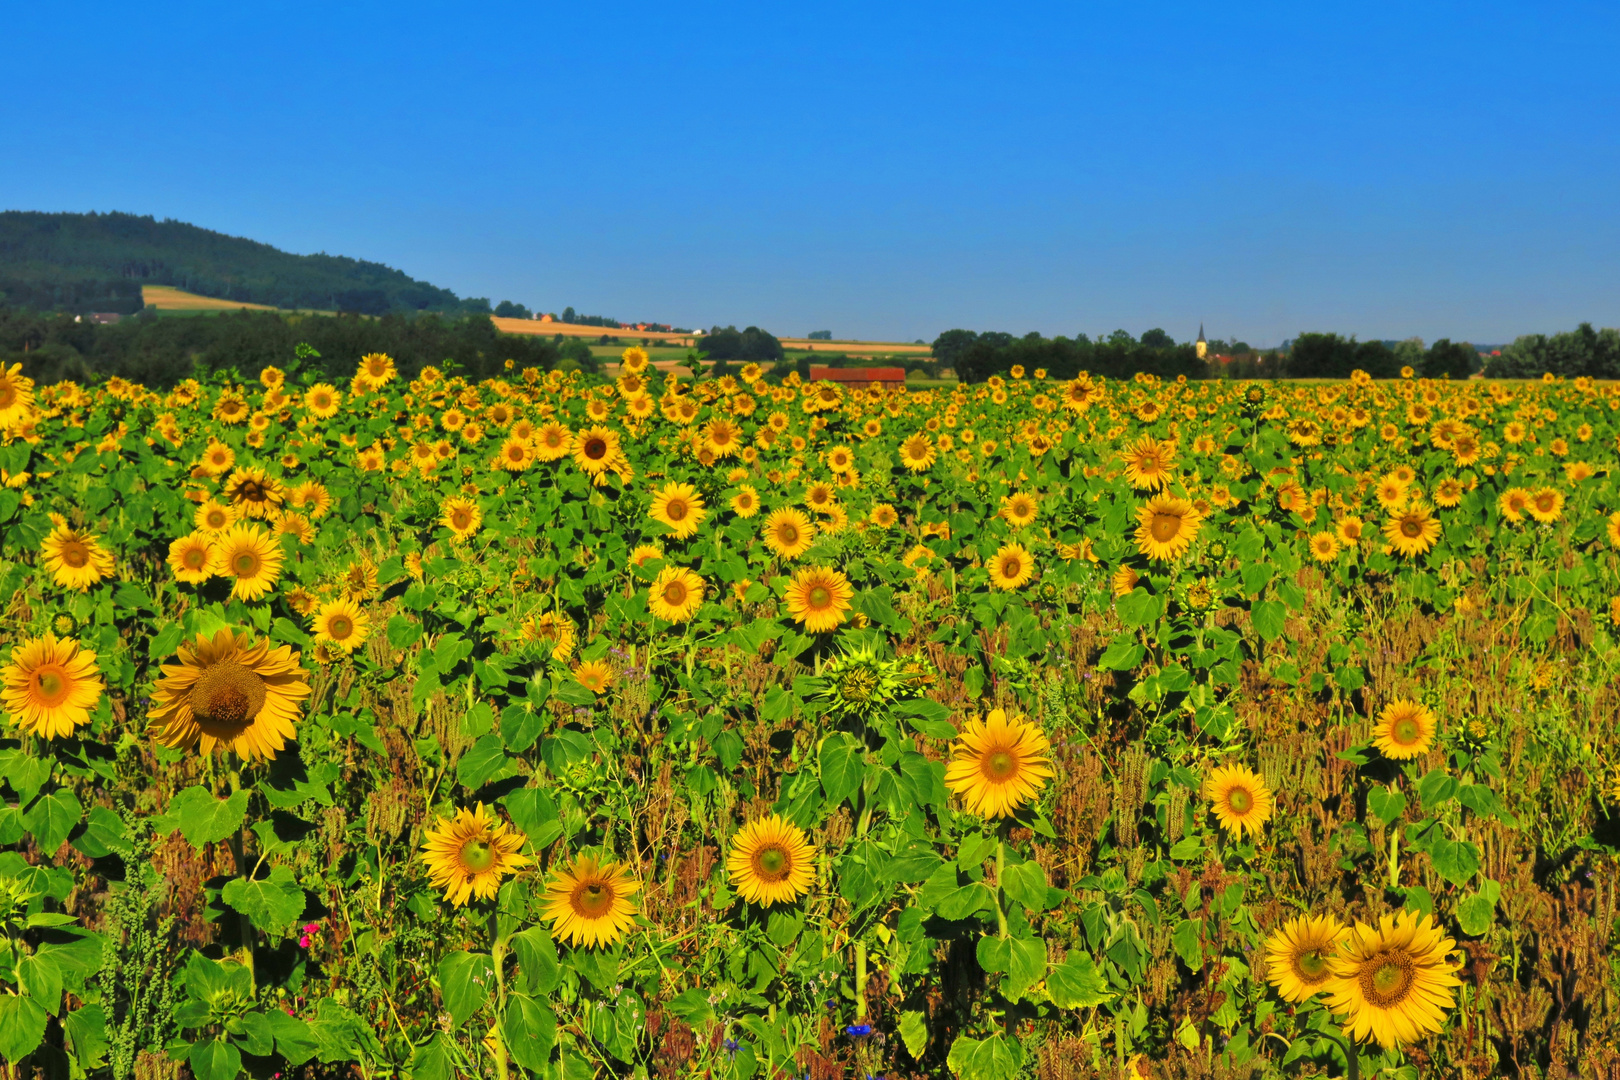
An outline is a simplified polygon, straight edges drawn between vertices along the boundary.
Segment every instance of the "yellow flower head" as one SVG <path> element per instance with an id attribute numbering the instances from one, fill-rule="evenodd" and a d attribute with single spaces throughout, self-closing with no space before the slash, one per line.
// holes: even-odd
<path id="1" fill-rule="evenodd" d="M 952 745 L 952 758 L 946 769 L 946 788 L 962 796 L 967 810 L 982 817 L 999 818 L 1011 816 L 1024 804 L 1033 800 L 1053 775 L 1049 761 L 1050 744 L 1040 728 L 1021 717 L 996 708 L 983 719 L 970 720 Z"/>

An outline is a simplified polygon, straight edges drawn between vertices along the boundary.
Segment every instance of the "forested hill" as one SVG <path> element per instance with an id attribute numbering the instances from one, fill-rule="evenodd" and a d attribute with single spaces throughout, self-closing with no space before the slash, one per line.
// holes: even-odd
<path id="1" fill-rule="evenodd" d="M 285 308 L 349 311 L 367 314 L 414 311 L 457 313 L 488 312 L 488 300 L 463 298 L 384 265 L 341 256 L 291 254 L 262 243 L 171 220 L 121 213 L 53 213 L 0 211 L 0 305 L 41 310 L 133 312 L 141 307 L 141 285 L 169 285 L 206 296 Z"/>

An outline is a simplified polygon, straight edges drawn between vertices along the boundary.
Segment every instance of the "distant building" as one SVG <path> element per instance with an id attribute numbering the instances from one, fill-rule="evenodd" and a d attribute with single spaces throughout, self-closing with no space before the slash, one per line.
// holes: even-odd
<path id="1" fill-rule="evenodd" d="M 539 321 L 543 323 L 550 323 L 554 321 L 554 316 L 549 313 L 539 315 Z"/>
<path id="2" fill-rule="evenodd" d="M 1198 358 L 1202 360 L 1206 358 L 1208 347 L 1203 326 L 1200 324 L 1199 334 L 1195 344 L 1195 351 Z"/>
<path id="3" fill-rule="evenodd" d="M 894 385 L 904 384 L 905 378 L 905 369 L 901 367 L 848 367 L 838 368 L 822 365 L 810 365 L 810 381 L 828 381 L 847 386 L 864 388 L 876 382 Z"/>

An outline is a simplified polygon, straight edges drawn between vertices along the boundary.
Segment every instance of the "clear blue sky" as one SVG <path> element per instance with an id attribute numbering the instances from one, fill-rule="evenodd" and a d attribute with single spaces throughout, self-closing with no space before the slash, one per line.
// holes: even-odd
<path id="1" fill-rule="evenodd" d="M 908 340 L 956 327 L 1067 334 L 1164 328 L 1185 341 L 1198 332 L 1270 345 L 1304 330 L 1497 342 L 1528 332 L 1620 323 L 1620 4 L 1607 3 L 807 4 L 205 4 L 167 1 L 155 5 L 7 4 L 0 208 L 128 211 L 175 218 L 286 248 L 372 258 L 461 293 L 617 317 Z"/>

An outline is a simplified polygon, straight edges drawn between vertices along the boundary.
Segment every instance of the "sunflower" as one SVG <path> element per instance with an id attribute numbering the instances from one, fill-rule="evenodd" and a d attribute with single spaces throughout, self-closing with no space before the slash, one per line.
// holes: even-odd
<path id="1" fill-rule="evenodd" d="M 694 535 L 707 515 L 704 501 L 698 491 L 691 485 L 683 483 L 669 483 L 655 494 L 649 512 L 649 517 L 669 528 L 675 537 L 683 539 Z"/>
<path id="2" fill-rule="evenodd" d="M 1179 558 L 1188 548 L 1199 531 L 1203 517 L 1189 501 L 1166 495 L 1156 495 L 1137 510 L 1138 525 L 1134 533 L 1138 549 L 1144 555 L 1154 560 L 1165 561 Z"/>
<path id="3" fill-rule="evenodd" d="M 1336 919 L 1326 916 L 1299 916 L 1288 921 L 1267 939 L 1268 979 L 1285 1001 L 1302 1003 L 1317 993 L 1334 988 L 1335 981 L 1329 964 L 1348 932 Z"/>
<path id="4" fill-rule="evenodd" d="M 170 542 L 167 562 L 177 581 L 190 584 L 199 584 L 208 580 L 213 575 L 211 548 L 213 536 L 199 530 Z"/>
<path id="5" fill-rule="evenodd" d="M 212 549 L 212 572 L 220 576 L 235 579 L 231 594 L 233 598 L 251 601 L 260 599 L 273 587 L 280 576 L 284 556 L 281 548 L 262 527 L 255 525 L 235 525 L 215 540 Z"/>
<path id="6" fill-rule="evenodd" d="M 378 353 L 370 353 L 362 356 L 354 380 L 361 390 L 379 390 L 396 376 L 397 372 L 394 360 L 386 354 Z"/>
<path id="7" fill-rule="evenodd" d="M 936 459 L 935 445 L 928 435 L 919 432 L 910 436 L 901 442 L 898 450 L 901 462 L 910 472 L 922 472 L 930 468 Z"/>
<path id="8" fill-rule="evenodd" d="M 212 440 L 204 449 L 199 462 L 199 467 L 207 474 L 213 476 L 222 475 L 232 467 L 235 461 L 235 452 L 230 446 Z"/>
<path id="9" fill-rule="evenodd" d="M 1175 443 L 1168 441 L 1160 442 L 1149 436 L 1145 436 L 1123 450 L 1120 455 L 1125 464 L 1125 476 L 1132 486 L 1140 490 L 1158 490 L 1164 488 L 1169 482 L 1175 458 Z"/>
<path id="10" fill-rule="evenodd" d="M 1140 578 L 1136 570 L 1128 565 L 1121 565 L 1113 574 L 1111 580 L 1111 587 L 1114 597 L 1124 596 L 1134 590 Z"/>
<path id="11" fill-rule="evenodd" d="M 337 414 L 341 401 L 341 395 L 334 385 L 319 383 L 310 387 L 304 394 L 303 400 L 307 409 L 311 415 L 319 419 L 327 419 Z"/>
<path id="12" fill-rule="evenodd" d="M 692 618 L 701 606 L 705 591 L 705 581 L 697 574 L 686 568 L 666 566 L 654 581 L 649 590 L 649 608 L 655 616 L 670 622 L 683 622 Z"/>
<path id="13" fill-rule="evenodd" d="M 1228 832 L 1236 834 L 1240 839 L 1246 834 L 1258 836 L 1273 811 L 1272 795 L 1259 775 L 1240 765 L 1216 768 L 1203 784 L 1203 795 L 1212 801 L 1214 812 L 1220 825 Z"/>
<path id="14" fill-rule="evenodd" d="M 1612 547 L 1620 549 L 1620 512 L 1616 512 L 1609 515 L 1606 526 L 1606 535 L 1609 543 Z"/>
<path id="15" fill-rule="evenodd" d="M 51 571 L 55 585 L 65 588 L 84 590 L 111 575 L 114 569 L 113 555 L 102 548 L 97 538 L 89 533 L 71 529 L 64 525 L 57 525 L 44 541 L 41 552 L 45 568 Z"/>
<path id="16" fill-rule="evenodd" d="M 1531 493 L 1524 488 L 1513 487 L 1505 490 L 1498 497 L 1498 510 L 1502 517 L 1513 523 L 1521 522 L 1531 500 Z"/>
<path id="17" fill-rule="evenodd" d="M 532 464 L 536 456 L 534 448 L 528 440 L 513 434 L 506 438 L 496 452 L 494 466 L 512 473 L 522 472 Z"/>
<path id="18" fill-rule="evenodd" d="M 1412 558 L 1429 551 L 1435 544 L 1441 533 L 1441 523 L 1432 516 L 1428 508 L 1420 503 L 1414 503 L 1389 516 L 1382 531 L 1395 551 L 1405 557 Z"/>
<path id="19" fill-rule="evenodd" d="M 96 653 L 83 649 L 74 638 L 59 639 L 48 630 L 41 638 L 21 641 L 13 648 L 10 660 L 0 671 L 0 700 L 15 726 L 41 738 L 69 737 L 75 729 L 90 722 L 90 709 L 96 705 L 105 687 L 96 663 Z"/>
<path id="20" fill-rule="evenodd" d="M 452 817 L 441 818 L 425 835 L 421 860 L 428 865 L 430 882 L 436 888 L 445 888 L 445 899 L 459 908 L 471 899 L 490 900 L 496 896 L 502 878 L 529 864 L 531 860 L 520 853 L 528 837 L 494 815 L 480 802 L 474 810 L 461 809 Z"/>
<path id="21" fill-rule="evenodd" d="M 176 663 L 162 665 L 162 676 L 154 690 L 149 715 L 152 734 L 167 747 L 185 749 L 200 745 L 205 754 L 221 745 L 250 760 L 271 760 L 295 734 L 294 721 L 301 701 L 311 693 L 297 654 L 285 645 L 272 649 L 268 640 L 253 644 L 246 633 L 238 634 L 227 628 L 219 630 L 212 638 L 202 635 L 177 650 Z"/>
<path id="22" fill-rule="evenodd" d="M 652 560 L 661 560 L 665 558 L 665 554 L 661 548 L 655 545 L 641 544 L 632 550 L 628 558 L 630 565 L 638 570 L 646 563 Z"/>
<path id="23" fill-rule="evenodd" d="M 610 468 L 621 452 L 619 435 L 610 429 L 599 426 L 592 426 L 581 431 L 574 440 L 573 455 L 576 465 L 594 478 L 600 476 Z"/>
<path id="24" fill-rule="evenodd" d="M 1015 493 L 1001 499 L 999 515 L 1012 526 L 1021 527 L 1029 525 L 1036 519 L 1038 507 L 1035 497 L 1022 493 Z"/>
<path id="25" fill-rule="evenodd" d="M 553 421 L 542 426 L 534 435 L 532 441 L 535 454 L 541 461 L 553 461 L 567 456 L 572 447 L 573 436 L 569 429 L 560 423 Z"/>
<path id="26" fill-rule="evenodd" d="M 1426 752 L 1431 745 L 1438 726 L 1436 717 L 1432 710 L 1418 702 L 1402 699 L 1391 702 L 1382 709 L 1374 726 L 1375 744 L 1385 757 L 1395 760 L 1409 760 Z"/>
<path id="27" fill-rule="evenodd" d="M 223 492 L 240 515 L 262 519 L 269 516 L 285 502 L 285 490 L 279 481 L 258 468 L 246 467 L 235 469 L 223 487 Z"/>
<path id="28" fill-rule="evenodd" d="M 894 507 L 888 504 L 879 504 L 872 509 L 867 520 L 876 527 L 886 529 L 893 527 L 899 521 L 899 516 Z"/>
<path id="29" fill-rule="evenodd" d="M 759 496 L 755 488 L 750 485 L 741 485 L 730 501 L 730 507 L 734 513 L 743 518 L 751 518 L 757 514 L 760 508 Z"/>
<path id="30" fill-rule="evenodd" d="M 1454 1006 L 1453 987 L 1460 986 L 1456 965 L 1447 957 L 1456 945 L 1428 915 L 1404 910 L 1381 917 L 1376 928 L 1361 922 L 1347 932 L 1339 953 L 1328 962 L 1337 983 L 1329 991 L 1325 1002 L 1334 1013 L 1346 1017 L 1345 1031 L 1358 1040 L 1374 1039 L 1387 1050 L 1442 1030 L 1447 1010 Z"/>
<path id="31" fill-rule="evenodd" d="M 19 427 L 32 415 L 34 403 L 33 380 L 21 374 L 21 363 L 15 363 L 8 368 L 0 362 L 0 429 Z"/>
<path id="32" fill-rule="evenodd" d="M 970 720 L 952 745 L 952 758 L 946 768 L 945 783 L 949 790 L 962 796 L 967 810 L 984 818 L 1010 817 L 1025 803 L 1033 800 L 1053 775 L 1049 760 L 1050 743 L 1040 728 L 1017 714 L 1010 716 L 998 708 L 982 719 Z"/>
<path id="33" fill-rule="evenodd" d="M 467 540 L 477 532 L 482 522 L 482 513 L 476 502 L 466 497 L 456 496 L 447 500 L 443 505 L 439 521 L 447 529 L 451 532 L 454 540 L 458 542 Z"/>
<path id="34" fill-rule="evenodd" d="M 1563 494 L 1555 489 L 1544 487 L 1532 493 L 1527 509 L 1530 514 L 1537 522 L 1545 524 L 1553 523 L 1561 517 L 1564 500 Z"/>
<path id="35" fill-rule="evenodd" d="M 368 639 L 370 632 L 369 620 L 353 600 L 342 598 L 322 604 L 311 621 L 316 640 L 340 648 L 346 653 L 351 653 Z"/>
<path id="36" fill-rule="evenodd" d="M 1336 559 L 1340 551 L 1340 543 L 1333 531 L 1320 531 L 1311 536 L 1309 543 L 1309 549 L 1313 558 L 1322 563 L 1330 563 Z"/>
<path id="37" fill-rule="evenodd" d="M 809 890 L 813 882 L 815 851 L 799 827 L 775 814 L 746 824 L 733 839 L 726 866 L 733 886 L 746 901 L 763 906 L 792 902 Z"/>
<path id="38" fill-rule="evenodd" d="M 996 588 L 1007 590 L 1019 588 L 1033 578 L 1034 561 L 1030 552 L 1020 544 L 1007 544 L 999 548 L 989 561 L 988 566 L 990 582 Z"/>
<path id="39" fill-rule="evenodd" d="M 630 898 L 641 886 L 621 865 L 611 861 L 601 862 L 592 856 L 580 855 L 557 873 L 544 898 L 543 916 L 551 921 L 553 936 L 579 947 L 612 946 L 633 926 L 637 908 Z"/>
<path id="40" fill-rule="evenodd" d="M 605 661 L 585 661 L 574 668 L 572 673 L 574 678 L 579 684 L 598 696 L 605 692 L 613 683 L 615 676 L 613 668 Z"/>
<path id="41" fill-rule="evenodd" d="M 572 652 L 576 636 L 575 628 L 567 618 L 556 612 L 546 612 L 526 620 L 521 626 L 521 635 L 524 641 L 535 643 L 546 643 L 550 645 L 552 659 L 565 660 Z"/>
<path id="42" fill-rule="evenodd" d="M 797 572 L 787 589 L 785 598 L 788 612 L 809 631 L 814 633 L 833 630 L 843 622 L 853 596 L 853 587 L 842 572 L 828 568 L 808 567 Z"/>
<path id="43" fill-rule="evenodd" d="M 1335 533 L 1342 547 L 1352 548 L 1358 546 L 1364 533 L 1365 524 L 1359 516 L 1349 515 L 1340 519 L 1335 525 Z"/>
<path id="44" fill-rule="evenodd" d="M 812 544 L 814 537 L 814 526 L 804 513 L 795 508 L 788 507 L 776 510 L 767 516 L 763 528 L 764 545 L 776 555 L 785 559 L 794 559 L 804 554 Z"/>

